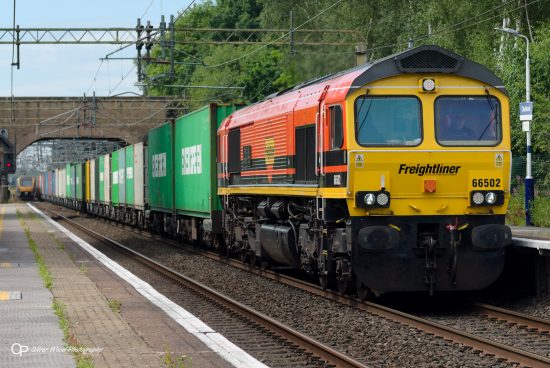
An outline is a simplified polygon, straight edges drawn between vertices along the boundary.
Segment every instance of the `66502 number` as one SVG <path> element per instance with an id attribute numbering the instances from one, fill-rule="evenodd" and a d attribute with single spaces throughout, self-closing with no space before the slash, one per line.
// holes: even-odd
<path id="1" fill-rule="evenodd" d="M 499 179 L 477 178 L 479 179 L 472 179 L 472 187 L 476 188 L 480 188 L 489 187 L 489 188 L 494 187 L 500 187 L 500 184 L 501 180 Z"/>

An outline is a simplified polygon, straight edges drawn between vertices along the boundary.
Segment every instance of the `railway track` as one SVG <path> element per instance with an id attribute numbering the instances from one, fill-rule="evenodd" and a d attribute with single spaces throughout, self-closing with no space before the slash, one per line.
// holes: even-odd
<path id="1" fill-rule="evenodd" d="M 446 340 L 465 345 L 489 355 L 493 355 L 511 362 L 530 367 L 550 367 L 550 358 L 464 331 L 424 318 L 375 303 L 364 301 L 329 290 L 325 290 L 314 284 L 265 269 L 254 267 L 241 261 L 224 257 L 212 252 L 200 251 L 205 256 L 247 271 L 300 289 L 321 297 L 359 309 L 422 331 L 426 333 L 441 337 Z M 477 313 L 488 318 L 503 321 L 528 328 L 546 334 L 550 332 L 550 322 L 542 319 L 484 304 L 477 303 L 472 306 Z M 344 361 L 338 362 L 329 356 L 326 352 L 318 351 L 319 347 L 304 345 L 293 339 L 299 339 L 301 334 L 299 333 L 288 339 L 302 346 L 338 366 L 352 366 Z M 71 220 L 66 219 L 77 227 L 93 235 L 106 239 L 101 235 L 96 233 Z M 109 240 L 105 240 L 125 249 L 134 257 L 135 252 L 116 242 Z M 163 238 L 158 239 L 181 248 L 182 244 Z M 151 259 L 144 257 L 155 264 L 154 268 L 167 269 Z M 143 235 L 156 239 L 158 237 L 139 231 Z M 287 330 L 276 332 L 286 338 Z M 257 321 L 258 316 L 251 314 L 248 318 Z M 188 247 L 193 251 L 198 252 L 196 248 Z M 225 305 L 226 301 L 219 301 L 220 304 Z M 176 273 L 178 278 L 184 276 Z M 222 295 L 212 290 L 214 294 Z M 51 209 L 47 211 L 54 213 Z M 277 321 L 270 321 L 271 324 Z"/>
<path id="2" fill-rule="evenodd" d="M 116 247 L 119 250 L 123 251 L 133 259 L 153 269 L 162 275 L 207 298 L 239 315 L 244 317 L 254 322 L 268 330 L 280 336 L 284 339 L 298 346 L 323 359 L 327 362 L 338 367 L 360 368 L 366 368 L 364 364 L 349 357 L 334 349 L 311 338 L 269 317 L 210 288 L 135 251 L 84 226 L 56 212 L 49 208 L 42 208 L 53 214 L 52 219 L 57 221 L 61 220 L 101 241 Z"/>
<path id="3" fill-rule="evenodd" d="M 498 307 L 481 303 L 474 303 L 473 305 L 478 313 L 492 319 L 499 320 L 512 324 L 513 324 L 537 331 L 543 334 L 550 334 L 550 321 L 524 314 Z"/>

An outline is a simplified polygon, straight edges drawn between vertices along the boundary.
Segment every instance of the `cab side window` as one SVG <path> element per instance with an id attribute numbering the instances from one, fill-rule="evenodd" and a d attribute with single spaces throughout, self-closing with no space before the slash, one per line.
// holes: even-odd
<path id="1" fill-rule="evenodd" d="M 343 144 L 344 135 L 343 124 L 343 117 L 341 105 L 329 106 L 330 128 L 330 149 L 340 149 Z"/>

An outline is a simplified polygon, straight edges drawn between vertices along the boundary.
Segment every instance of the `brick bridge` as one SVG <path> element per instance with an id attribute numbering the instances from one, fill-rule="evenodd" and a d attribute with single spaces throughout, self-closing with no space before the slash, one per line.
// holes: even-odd
<path id="1" fill-rule="evenodd" d="M 9 140 L 16 143 L 16 152 L 20 152 L 35 141 L 62 138 L 89 138 L 125 140 L 129 145 L 141 141 L 148 130 L 166 120 L 167 113 L 179 115 L 174 97 L 141 97 L 17 97 L 13 100 L 9 97 L 0 97 L 0 128 L 8 128 Z"/>

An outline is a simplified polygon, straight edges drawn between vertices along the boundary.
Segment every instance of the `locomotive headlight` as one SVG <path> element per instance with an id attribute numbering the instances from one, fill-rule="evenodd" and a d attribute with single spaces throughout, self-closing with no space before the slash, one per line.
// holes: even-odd
<path id="1" fill-rule="evenodd" d="M 365 204 L 369 206 L 371 206 L 375 204 L 376 198 L 374 194 L 372 193 L 367 193 L 364 198 Z"/>
<path id="2" fill-rule="evenodd" d="M 472 200 L 475 205 L 480 205 L 484 202 L 485 198 L 483 194 L 479 192 L 473 193 Z"/>
<path id="3" fill-rule="evenodd" d="M 433 92 L 435 90 L 436 86 L 435 80 L 433 79 L 423 79 L 422 82 L 422 87 L 423 91 L 429 92 Z"/>
<path id="4" fill-rule="evenodd" d="M 389 197 L 388 193 L 384 192 L 379 192 L 376 197 L 376 201 L 379 206 L 387 206 L 389 202 Z"/>
<path id="5" fill-rule="evenodd" d="M 495 203 L 497 199 L 497 195 L 493 192 L 487 192 L 485 196 L 485 201 L 489 204 L 491 205 Z"/>
<path id="6" fill-rule="evenodd" d="M 379 191 L 361 191 L 356 193 L 355 200 L 356 206 L 360 208 L 376 208 L 389 207 L 390 201 L 390 193 L 384 190 Z"/>

